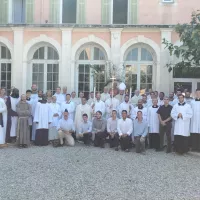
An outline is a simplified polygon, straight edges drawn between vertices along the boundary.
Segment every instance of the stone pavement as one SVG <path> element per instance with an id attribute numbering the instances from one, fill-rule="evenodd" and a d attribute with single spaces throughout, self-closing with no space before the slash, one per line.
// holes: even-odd
<path id="1" fill-rule="evenodd" d="M 53 148 L 52 146 L 42 147 L 31 147 L 27 149 L 19 149 L 15 147 L 11 147 L 0 149 L 0 200 L 94 200 L 185 200 L 200 200 L 200 154 L 196 153 L 189 153 L 184 156 L 179 156 L 174 153 L 168 154 L 151 150 L 147 151 L 146 155 L 142 155 L 132 152 L 126 153 L 121 151 L 117 152 L 112 149 L 107 148 L 103 149 L 91 147 L 86 147 L 80 143 L 73 147 L 67 147 Z"/>

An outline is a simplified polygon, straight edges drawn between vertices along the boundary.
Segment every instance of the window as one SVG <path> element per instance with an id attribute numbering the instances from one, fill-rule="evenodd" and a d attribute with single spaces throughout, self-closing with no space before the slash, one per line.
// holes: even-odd
<path id="1" fill-rule="evenodd" d="M 138 0 L 102 0 L 102 12 L 101 10 L 102 15 L 101 20 L 102 24 L 112 24 L 110 23 L 117 24 L 137 24 L 138 16 Z"/>
<path id="2" fill-rule="evenodd" d="M 9 49 L 5 46 L 0 44 L 0 78 L 1 76 L 0 83 L 0 87 L 5 88 L 6 88 L 6 89 L 9 95 L 11 87 L 11 55 Z"/>
<path id="3" fill-rule="evenodd" d="M 62 20 L 63 23 L 76 23 L 76 12 L 77 4 L 77 0 L 63 0 L 63 5 Z"/>
<path id="4" fill-rule="evenodd" d="M 103 92 L 104 84 L 105 86 L 106 81 L 105 56 L 104 52 L 99 48 L 94 46 L 89 46 L 84 49 L 81 52 L 78 59 L 78 92 L 82 91 L 87 95 L 94 88 L 94 84 L 96 81 L 96 91 Z M 93 73 L 95 69 L 99 73 Z"/>
<path id="5" fill-rule="evenodd" d="M 25 23 L 25 5 L 26 7 L 25 3 L 25 0 L 14 0 L 13 3 L 13 22 L 16 23 Z"/>
<path id="6" fill-rule="evenodd" d="M 26 0 L 26 23 L 34 23 L 34 5 L 35 1 L 33 0 Z"/>
<path id="7" fill-rule="evenodd" d="M 128 0 L 113 0 L 113 24 L 127 24 L 128 18 L 127 19 L 128 9 Z"/>
<path id="8" fill-rule="evenodd" d="M 184 68 L 179 67 L 177 68 L 173 68 L 173 78 L 200 78 L 200 67 L 196 67 Z"/>
<path id="9" fill-rule="evenodd" d="M 8 10 L 9 0 L 1 0 L 0 3 L 1 3 L 0 10 L 0 24 L 7 24 L 8 22 Z"/>
<path id="10" fill-rule="evenodd" d="M 50 23 L 60 23 L 60 0 L 50 0 Z"/>
<path id="11" fill-rule="evenodd" d="M 153 58 L 151 53 L 145 45 L 138 45 L 134 48 L 130 49 L 127 54 L 125 59 L 126 61 L 126 73 L 125 71 L 126 84 L 128 87 L 132 87 L 133 90 L 138 89 L 143 90 L 147 90 L 152 89 L 153 83 Z"/>
<path id="12" fill-rule="evenodd" d="M 50 90 L 53 92 L 55 92 L 56 87 L 58 86 L 59 72 L 59 66 L 58 61 L 59 57 L 58 54 L 54 48 L 45 46 L 46 47 L 41 47 L 36 50 L 33 56 L 32 65 L 32 84 L 37 84 L 39 89 L 41 89 L 45 91 Z"/>

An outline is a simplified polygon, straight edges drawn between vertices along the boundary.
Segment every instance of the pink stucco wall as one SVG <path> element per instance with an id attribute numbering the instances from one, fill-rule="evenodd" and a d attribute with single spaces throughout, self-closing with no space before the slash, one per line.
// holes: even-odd
<path id="1" fill-rule="evenodd" d="M 200 1 L 198 0 L 175 0 L 175 4 L 162 4 L 160 0 L 141 0 L 137 2 L 139 2 L 138 9 L 138 15 L 139 17 L 138 24 L 171 24 L 184 23 L 189 22 L 191 17 L 191 13 L 199 8 L 200 8 Z"/>
<path id="2" fill-rule="evenodd" d="M 49 22 L 49 0 L 35 0 L 35 23 L 37 24 L 41 23 L 45 23 L 45 20 L 48 20 Z"/>
<path id="3" fill-rule="evenodd" d="M 35 31 L 27 29 L 25 29 L 24 32 L 24 44 L 25 44 L 32 39 L 38 37 L 42 34 L 43 34 L 54 39 L 55 40 L 60 44 L 61 44 L 62 38 L 62 32 L 60 30 L 56 30 L 46 31 L 43 29 L 45 31 Z"/>
<path id="4" fill-rule="evenodd" d="M 150 32 L 122 32 L 121 39 L 121 46 L 129 40 L 135 38 L 139 35 L 143 35 L 143 36 L 152 40 L 158 44 L 160 47 L 161 43 L 161 33 L 159 32 L 152 32 L 148 31 Z"/>
<path id="5" fill-rule="evenodd" d="M 101 0 L 86 0 L 86 24 L 101 24 Z"/>
<path id="6" fill-rule="evenodd" d="M 72 45 L 73 45 L 79 40 L 85 37 L 88 37 L 90 35 L 95 35 L 95 36 L 100 38 L 104 40 L 104 41 L 108 43 L 109 47 L 111 45 L 111 41 L 110 34 L 109 32 L 90 32 L 89 30 L 86 32 L 73 32 L 72 37 Z"/>
<path id="7" fill-rule="evenodd" d="M 0 31 L 0 36 L 7 39 L 13 44 L 14 40 L 14 38 L 13 31 Z"/>

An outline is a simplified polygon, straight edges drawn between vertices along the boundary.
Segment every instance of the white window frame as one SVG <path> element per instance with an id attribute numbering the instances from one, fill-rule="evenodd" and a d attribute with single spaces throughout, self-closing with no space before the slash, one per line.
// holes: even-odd
<path id="1" fill-rule="evenodd" d="M 1 65 L 4 64 L 11 64 L 11 78 L 10 82 L 11 80 L 11 86 L 12 84 L 12 56 L 11 59 L 7 59 L 1 58 L 1 46 L 5 47 L 6 48 L 10 51 L 7 46 L 3 45 L 0 43 L 0 80 L 1 78 L 1 71 L 2 73 L 1 69 Z M 0 88 L 1 86 L 1 81 L 0 83 Z"/>
<path id="2" fill-rule="evenodd" d="M 152 65 L 152 88 L 155 88 L 155 84 L 156 74 L 155 65 L 154 61 L 141 61 L 141 53 L 142 48 L 146 49 L 147 50 L 151 53 L 153 60 L 154 60 L 150 47 L 149 49 L 148 46 L 144 45 L 135 45 L 133 46 L 127 50 L 127 51 L 124 57 L 125 63 L 125 69 L 126 70 L 126 66 L 129 65 L 135 65 L 137 68 L 137 89 L 140 90 L 141 82 L 140 84 L 141 72 L 140 66 L 143 65 Z M 129 53 L 132 49 L 136 49 L 134 48 L 138 48 L 138 60 L 136 61 L 126 61 L 126 58 Z M 125 72 L 126 75 L 126 71 Z"/>
<path id="3" fill-rule="evenodd" d="M 31 60 L 31 64 L 28 71 L 29 77 L 28 75 L 28 80 L 30 80 L 30 82 L 29 84 L 33 85 L 32 84 L 32 80 L 33 82 L 32 78 L 33 68 L 33 64 L 44 64 L 44 84 L 43 88 L 37 88 L 40 89 L 46 92 L 47 90 L 47 65 L 50 64 L 58 64 L 58 84 L 59 82 L 59 60 L 48 60 L 48 56 L 47 51 L 48 53 L 48 47 L 51 47 L 49 46 L 41 46 L 36 49 L 36 52 L 39 48 L 44 47 L 44 59 L 34 59 Z M 34 52 L 32 56 L 32 58 L 34 57 L 33 56 L 35 52 Z"/>
<path id="4" fill-rule="evenodd" d="M 107 60 L 105 51 L 101 48 L 99 46 L 93 45 L 87 45 L 85 46 L 79 50 L 79 54 L 78 52 L 76 59 L 77 60 L 76 62 L 75 79 L 75 90 L 77 94 L 78 92 L 79 76 L 79 66 L 80 64 L 97 65 L 105 65 L 105 72 L 107 75 L 108 69 L 106 67 L 106 59 Z M 88 47 L 92 49 L 94 49 L 94 47 L 98 48 L 99 49 L 104 53 L 105 59 L 105 60 L 93 60 L 94 56 L 94 50 L 91 51 L 91 59 L 85 60 L 79 60 L 79 57 L 81 53 L 84 49 L 88 48 Z M 91 68 L 90 71 L 90 88 L 89 86 L 90 91 L 93 91 L 94 87 L 93 89 L 94 84 L 93 75 L 92 77 Z"/>

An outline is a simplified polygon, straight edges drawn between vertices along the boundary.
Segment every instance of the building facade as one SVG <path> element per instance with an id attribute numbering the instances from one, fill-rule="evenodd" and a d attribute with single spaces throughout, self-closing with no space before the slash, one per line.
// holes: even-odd
<path id="1" fill-rule="evenodd" d="M 95 85 L 98 91 L 102 91 L 104 86 L 109 83 L 111 74 L 112 66 L 114 66 L 116 78 L 126 83 L 128 88 L 144 90 L 152 89 L 168 93 L 174 90 L 175 85 L 180 85 L 189 89 L 193 92 L 199 84 L 200 73 L 192 74 L 185 72 L 183 74 L 169 73 L 167 68 L 165 67 L 166 63 L 173 61 L 162 42 L 164 38 L 180 46 L 179 36 L 173 31 L 173 26 L 178 23 L 185 23 L 190 22 L 191 13 L 200 7 L 200 1 L 194 0 L 94 0 L 0 0 L 0 87 L 6 87 L 9 91 L 12 85 L 19 88 L 20 92 L 24 92 L 31 87 L 33 83 L 37 84 L 40 89 L 54 91 L 57 86 L 67 86 L 69 91 L 83 91 L 87 93 L 93 90 Z M 98 71 L 98 75 L 94 75 L 94 69 Z"/>

